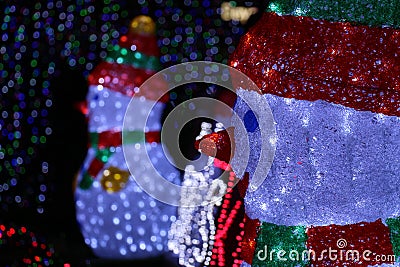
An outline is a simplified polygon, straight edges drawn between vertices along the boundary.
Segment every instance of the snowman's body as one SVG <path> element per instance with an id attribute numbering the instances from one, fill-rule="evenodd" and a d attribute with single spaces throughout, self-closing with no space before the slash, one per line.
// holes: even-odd
<path id="1" fill-rule="evenodd" d="M 272 111 L 276 123 L 277 133 L 276 151 L 272 167 L 261 186 L 253 192 L 248 191 L 246 195 L 246 211 L 250 217 L 281 225 L 302 225 L 317 226 L 333 224 L 342 225 L 363 222 L 372 222 L 378 219 L 383 219 L 400 216 L 400 192 L 398 175 L 400 168 L 398 156 L 400 155 L 400 118 L 395 116 L 387 116 L 366 111 L 359 111 L 323 101 L 314 102 L 285 98 L 267 94 L 263 95 L 241 90 L 234 110 L 242 119 L 250 109 L 242 100 L 243 95 L 252 102 L 260 103 L 260 98 L 265 98 Z M 247 169 L 251 177 L 254 171 L 253 163 L 258 163 L 260 148 L 259 144 L 261 135 L 258 127 L 254 132 L 249 132 L 250 152 L 250 163 Z M 236 144 L 243 144 L 247 136 L 236 136 Z"/>
<path id="2" fill-rule="evenodd" d="M 77 187 L 75 194 L 77 211 L 77 219 L 81 226 L 81 230 L 86 242 L 93 250 L 97 256 L 107 258 L 146 258 L 160 255 L 167 250 L 167 232 L 176 214 L 176 207 L 161 202 L 148 195 L 139 187 L 134 178 L 145 176 L 149 166 L 141 164 L 141 160 L 149 155 L 155 168 L 168 180 L 177 184 L 179 179 L 179 173 L 166 158 L 160 143 L 150 142 L 133 152 L 138 163 L 137 167 L 130 174 L 122 150 L 122 143 L 117 144 L 120 139 L 126 107 L 130 102 L 137 107 L 136 120 L 130 124 L 133 132 L 144 132 L 139 126 L 144 125 L 143 120 L 147 120 L 146 129 L 149 133 L 158 133 L 161 128 L 161 116 L 165 104 L 140 97 L 131 97 L 99 85 L 90 85 L 87 97 L 89 108 L 89 131 L 92 136 L 97 136 L 97 140 L 92 142 L 80 174 L 78 178 L 78 184 L 82 185 L 89 174 L 93 180 L 92 184 Z M 154 108 L 148 118 L 145 114 L 141 114 L 141 110 L 145 106 Z M 97 161 L 100 167 L 93 168 L 93 161 Z M 102 181 L 108 175 L 112 180 L 107 182 Z M 108 153 L 98 153 L 104 149 L 108 149 Z M 128 175 L 130 177 L 123 182 L 123 177 Z M 117 174 L 117 180 L 110 177 Z M 99 155 L 106 158 L 99 159 Z M 137 122 L 137 128 L 135 128 L 135 121 Z"/>
<path id="3" fill-rule="evenodd" d="M 267 94 L 263 95 L 241 89 L 235 110 L 241 119 L 251 109 L 242 101 L 242 97 L 254 103 L 261 103 L 263 97 L 270 107 L 276 122 L 277 139 L 275 157 L 271 169 L 261 186 L 255 191 L 248 191 L 246 195 L 246 211 L 250 217 L 281 225 L 310 225 L 317 226 L 333 224 L 341 225 L 372 221 L 400 216 L 400 191 L 399 178 L 400 166 L 398 157 L 400 153 L 400 117 L 388 116 L 367 111 L 359 111 L 339 105 L 321 101 L 313 102 L 286 98 Z M 255 164 L 263 164 L 258 161 L 260 150 L 261 129 L 257 128 L 254 132 L 249 132 L 248 136 L 236 136 L 236 144 L 243 144 L 248 137 L 250 145 L 250 162 L 246 171 L 253 175 Z"/>
<path id="4" fill-rule="evenodd" d="M 251 218 L 282 229 L 296 227 L 307 229 L 336 229 L 354 229 L 352 233 L 347 230 L 347 236 L 361 239 L 358 244 L 362 244 L 364 237 L 357 236 L 365 225 L 372 225 L 386 228 L 380 233 L 363 233 L 376 242 L 376 247 L 370 247 L 372 251 L 380 246 L 387 249 L 384 255 L 391 255 L 391 261 L 398 261 L 398 257 L 392 251 L 386 224 L 387 220 L 397 220 L 400 215 L 400 189 L 399 180 L 400 166 L 399 162 L 400 148 L 400 118 L 396 116 L 388 116 L 368 111 L 359 111 L 339 105 L 318 101 L 313 102 L 286 98 L 268 94 L 261 95 L 253 91 L 239 90 L 237 102 L 234 109 L 241 121 L 233 121 L 234 127 L 240 127 L 239 123 L 246 123 L 246 114 L 252 110 L 243 100 L 250 104 L 262 103 L 264 98 L 270 107 L 276 123 L 277 140 L 274 161 L 267 176 L 259 188 L 254 191 L 248 190 L 245 197 L 246 214 Z M 246 170 L 252 180 L 257 164 L 264 164 L 259 161 L 261 146 L 261 130 L 258 126 L 253 132 L 247 132 L 247 136 L 235 135 L 236 151 L 245 150 L 240 147 L 249 139 L 250 151 L 249 162 Z M 317 236 L 308 239 L 321 244 L 335 238 L 331 236 Z M 399 266 L 397 262 L 393 264 L 372 264 L 367 266 Z M 358 249 L 353 247 L 352 240 L 342 239 L 349 243 L 348 249 Z M 254 258 L 260 252 L 256 248 Z M 335 242 L 332 249 L 338 249 Z M 395 241 L 398 236 L 391 236 Z M 249 266 L 246 262 L 243 266 Z"/>

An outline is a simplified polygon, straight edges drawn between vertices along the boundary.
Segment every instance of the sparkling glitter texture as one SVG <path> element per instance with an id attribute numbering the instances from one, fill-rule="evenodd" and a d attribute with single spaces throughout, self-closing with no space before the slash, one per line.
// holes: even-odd
<path id="1" fill-rule="evenodd" d="M 257 241 L 257 247 L 252 266 L 297 266 L 297 264 L 302 266 L 373 266 L 394 263 L 392 247 L 389 236 L 389 229 L 379 220 L 371 223 L 365 222 L 341 226 L 335 225 L 313 227 L 289 226 L 280 226 L 267 223 L 262 223 L 260 234 Z M 280 258 L 286 258 L 287 261 L 279 260 L 278 256 L 279 250 L 285 250 L 285 255 L 281 254 Z M 360 254 L 349 255 L 349 253 L 355 251 Z M 294 260 L 299 259 L 300 263 Z M 364 254 L 365 250 L 369 254 Z"/>
<path id="2" fill-rule="evenodd" d="M 242 39 L 230 61 L 230 65 L 245 73 L 258 85 L 263 92 L 290 98 L 313 100 L 321 99 L 360 110 L 369 110 L 390 115 L 399 115 L 400 105 L 399 94 L 400 82 L 398 78 L 400 74 L 399 56 L 400 31 L 392 29 L 370 28 L 366 26 L 352 26 L 347 23 L 333 23 L 322 20 L 316 20 L 307 17 L 279 16 L 273 13 L 264 13 L 262 18 Z"/>
<path id="3" fill-rule="evenodd" d="M 215 157 L 213 165 L 229 173 L 229 178 L 227 181 L 227 190 L 222 200 L 222 204 L 219 208 L 215 219 L 216 223 L 216 231 L 211 252 L 211 259 L 206 263 L 210 266 L 241 266 L 244 261 L 251 264 L 256 244 L 256 239 L 259 226 L 259 221 L 250 219 L 245 213 L 243 199 L 249 183 L 249 176 L 247 175 L 242 179 L 238 181 L 229 164 Z M 219 129 L 214 133 L 214 137 L 221 136 L 213 140 L 216 140 L 227 137 L 227 132 L 223 130 Z M 206 138 L 212 135 L 204 133 L 200 138 Z M 216 145 L 221 149 L 220 145 Z"/>
<path id="4" fill-rule="evenodd" d="M 239 91 L 239 95 L 248 93 L 247 100 L 255 103 L 259 102 L 258 98 L 266 98 L 276 122 L 277 136 L 277 148 L 271 169 L 261 186 L 254 192 L 247 192 L 245 199 L 247 213 L 251 218 L 283 225 L 320 225 L 356 223 L 362 221 L 374 221 L 381 218 L 397 217 L 400 207 L 398 202 L 399 196 L 398 174 L 400 167 L 398 163 L 400 130 L 400 118 L 392 116 L 387 116 L 366 111 L 359 111 L 319 100 L 315 102 L 285 98 L 267 94 L 263 96 L 253 92 Z M 236 136 L 235 140 L 238 151 L 244 139 L 249 138 L 250 148 L 250 161 L 247 168 L 252 178 L 258 158 L 261 139 L 259 129 L 247 136 Z M 235 110 L 241 119 L 248 112 L 248 108 L 239 97 Z"/>
<path id="5" fill-rule="evenodd" d="M 239 267 L 243 262 L 242 258 L 246 258 L 250 263 L 253 254 L 256 234 L 256 224 L 252 224 L 253 220 L 248 220 L 244 210 L 243 197 L 248 185 L 248 177 L 241 180 L 237 179 L 229 164 L 219 158 L 209 156 L 209 160 L 202 172 L 194 171 L 194 167 L 188 166 L 185 171 L 184 187 L 181 192 L 181 205 L 178 212 L 180 217 L 172 224 L 169 236 L 169 249 L 180 256 L 179 263 L 183 266 L 226 266 Z M 201 141 L 209 139 L 214 142 L 214 148 L 222 149 L 226 148 L 221 143 L 227 144 L 229 139 L 227 131 L 223 129 L 223 125 L 219 122 L 214 130 L 214 136 L 211 132 L 211 124 L 203 122 L 201 126 L 201 132 L 196 138 L 196 145 L 200 152 L 206 152 L 199 149 Z M 190 206 L 196 198 L 206 202 L 200 206 Z M 224 158 L 225 153 L 218 155 Z M 211 200 L 216 203 L 206 203 Z M 248 234 L 245 236 L 245 229 Z"/>
<path id="6" fill-rule="evenodd" d="M 260 225 L 260 221 L 257 219 L 253 219 L 249 218 L 245 213 L 243 223 L 244 221 L 244 232 L 242 244 L 241 249 L 241 259 L 245 262 L 249 264 L 252 264 L 253 258 L 257 243 L 257 238 L 259 230 Z"/>
<path id="7" fill-rule="evenodd" d="M 216 208 L 222 204 L 221 200 L 225 194 L 229 192 L 234 184 L 235 177 L 226 163 L 209 156 L 207 162 L 202 162 L 202 171 L 196 171 L 194 166 L 190 165 L 186 166 L 183 184 L 180 194 L 180 205 L 178 211 L 178 217 L 176 221 L 172 223 L 168 237 L 168 248 L 175 254 L 179 256 L 179 265 L 190 267 L 201 266 L 216 266 L 217 261 L 220 266 L 225 266 L 225 252 L 223 239 L 229 225 L 221 232 L 223 225 L 218 217 L 218 226 L 216 223 Z M 211 133 L 211 124 L 204 121 L 201 125 L 201 131 L 195 140 L 199 140 L 203 137 Z M 223 203 L 223 209 L 226 208 L 227 200 L 225 199 Z M 219 125 L 215 129 L 222 130 L 223 125 Z M 234 207 L 240 209 L 240 203 Z M 235 216 L 237 211 L 236 210 L 231 213 Z M 229 174 L 229 179 L 226 178 L 226 174 Z M 223 219 L 227 218 L 225 213 Z"/>
<path id="8" fill-rule="evenodd" d="M 243 221 L 244 225 L 244 230 L 242 242 L 241 247 L 241 258 L 245 264 L 251 264 L 252 262 L 257 243 L 256 242 L 257 238 L 260 228 L 260 221 L 257 219 L 252 219 L 248 217 L 246 213 L 244 213 Z M 245 175 L 239 182 L 237 186 L 241 199 L 245 198 L 246 191 L 248 187 L 249 181 L 249 176 L 246 172 Z"/>
<path id="9" fill-rule="evenodd" d="M 307 236 L 305 231 L 306 227 L 294 226 L 285 227 L 263 222 L 260 231 L 257 241 L 257 246 L 253 260 L 252 266 L 274 266 L 278 267 L 285 266 L 307 266 L 308 262 L 301 259 L 292 261 L 283 261 L 278 258 L 276 254 L 281 250 L 288 251 L 296 251 L 301 252 L 306 249 L 306 244 Z M 276 251 L 271 254 L 272 250 Z"/>
<path id="10" fill-rule="evenodd" d="M 385 25 L 398 28 L 400 25 L 400 18 L 397 11 L 400 7 L 400 3 L 397 1 L 383 0 L 371 0 L 367 2 L 360 0 L 346 0 L 342 1 L 332 0 L 318 0 L 314 1 L 304 0 L 296 1 L 274 0 L 269 2 L 267 11 L 275 12 L 280 14 L 312 17 L 318 19 L 324 19 L 332 21 L 345 21 L 372 26 L 378 26 Z"/>
<path id="11" fill-rule="evenodd" d="M 112 193 L 118 192 L 119 191 L 125 187 L 130 175 L 129 171 L 122 170 L 116 167 L 111 166 L 111 167 L 103 171 L 103 175 L 101 179 L 101 185 L 105 191 Z"/>
<path id="12" fill-rule="evenodd" d="M 388 259 L 385 255 L 393 255 L 392 247 L 389 235 L 389 230 L 380 220 L 369 223 L 362 223 L 340 226 L 334 225 L 319 227 L 311 227 L 307 229 L 308 240 L 307 241 L 307 248 L 315 251 L 317 257 L 311 261 L 312 266 L 345 266 L 372 266 L 376 264 L 393 263 L 393 259 Z M 346 250 L 357 250 L 362 255 L 367 249 L 372 252 L 366 256 L 371 260 L 360 258 L 357 262 L 350 257 L 346 258 Z M 337 254 L 331 257 L 327 254 L 322 256 L 322 251 L 331 248 L 337 250 Z M 382 257 L 376 258 L 375 255 L 382 255 Z M 321 257 L 324 259 L 319 259 Z"/>
<path id="13" fill-rule="evenodd" d="M 390 241 L 391 239 L 394 254 L 398 257 L 400 257 L 400 218 L 389 218 L 386 220 L 386 224 L 388 225 L 390 232 Z"/>
<path id="14" fill-rule="evenodd" d="M 143 92 L 139 92 L 138 87 L 160 66 L 152 61 L 143 62 L 140 56 L 155 57 L 160 53 L 148 47 L 156 48 L 154 35 L 154 31 L 150 31 L 152 23 L 142 23 L 148 21 L 149 17 L 138 17 L 133 20 L 130 31 L 121 37 L 119 42 L 105 60 L 110 62 L 100 63 L 89 76 L 89 91 L 87 96 L 90 139 L 91 145 L 79 176 L 78 181 L 79 186 L 76 190 L 77 219 L 81 226 L 81 230 L 86 242 L 97 256 L 105 258 L 122 258 L 129 259 L 148 258 L 161 255 L 167 251 L 167 233 L 171 222 L 175 220 L 176 208 L 153 199 L 138 186 L 133 177 L 140 179 L 151 179 L 146 171 L 149 166 L 143 164 L 142 159 L 149 156 L 155 167 L 166 179 L 174 183 L 179 183 L 179 173 L 167 160 L 160 144 L 161 117 L 165 104 L 161 102 L 155 102 L 146 92 L 145 88 Z M 132 146 L 132 156 L 138 167 L 133 170 L 131 176 L 128 170 L 122 150 L 121 136 L 122 123 L 128 103 L 137 106 L 138 112 L 135 116 L 135 121 L 126 136 L 126 143 Z M 128 60 L 120 60 L 121 54 L 125 54 L 124 49 L 129 49 L 136 54 Z M 149 117 L 145 116 L 141 107 L 153 107 Z M 153 44 L 149 44 L 145 51 L 137 50 L 145 47 L 143 41 L 152 40 Z M 152 90 L 166 90 L 165 85 L 157 84 Z M 146 129 L 140 129 L 139 124 L 147 119 Z M 145 146 L 140 145 L 140 141 L 146 141 Z M 130 48 L 125 48 L 127 43 L 132 44 Z M 139 39 L 144 36 L 144 40 Z"/>

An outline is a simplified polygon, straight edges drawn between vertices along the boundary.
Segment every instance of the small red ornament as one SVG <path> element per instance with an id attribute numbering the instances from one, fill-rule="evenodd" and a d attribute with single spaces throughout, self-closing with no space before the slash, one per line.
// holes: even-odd
<path id="1" fill-rule="evenodd" d="M 195 141 L 195 148 L 201 150 L 201 152 L 208 156 L 215 157 L 218 159 L 227 163 L 229 162 L 233 155 L 234 148 L 233 127 L 229 127 L 228 129 L 206 135 L 199 140 Z"/>

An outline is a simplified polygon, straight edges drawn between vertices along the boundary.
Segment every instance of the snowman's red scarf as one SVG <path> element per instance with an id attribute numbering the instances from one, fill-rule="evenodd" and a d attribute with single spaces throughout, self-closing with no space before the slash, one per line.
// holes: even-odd
<path id="1" fill-rule="evenodd" d="M 108 89 L 125 95 L 131 97 L 138 97 L 143 96 L 147 99 L 164 103 L 168 102 L 169 98 L 169 94 L 167 94 L 167 90 L 168 86 L 165 80 L 160 77 L 159 75 L 152 79 L 148 79 L 157 73 L 155 70 L 149 70 L 138 68 L 128 64 L 122 64 L 106 62 L 101 62 L 88 77 L 88 83 L 92 86 L 101 86 Z"/>
<path id="2" fill-rule="evenodd" d="M 317 20 L 309 17 L 279 16 L 273 13 L 264 13 L 261 19 L 242 38 L 230 60 L 230 65 L 245 74 L 254 81 L 264 94 L 272 94 L 283 97 L 309 101 L 322 100 L 356 109 L 389 115 L 400 116 L 400 30 L 389 28 L 375 28 L 364 26 L 355 26 L 349 23 L 341 22 L 330 22 L 323 20 Z"/>
<path id="3" fill-rule="evenodd" d="M 160 132 L 158 131 L 145 132 L 137 131 L 125 132 L 124 134 L 120 131 L 106 131 L 98 133 L 90 133 L 90 141 L 91 147 L 97 151 L 95 156 L 89 165 L 87 170 L 83 172 L 83 174 L 79 186 L 82 189 L 88 189 L 92 184 L 94 180 L 103 168 L 108 159 L 113 153 L 110 148 L 122 146 L 123 138 L 124 135 L 124 143 L 132 143 L 144 141 L 148 143 L 154 143 L 152 142 L 160 143 L 161 139 Z"/>

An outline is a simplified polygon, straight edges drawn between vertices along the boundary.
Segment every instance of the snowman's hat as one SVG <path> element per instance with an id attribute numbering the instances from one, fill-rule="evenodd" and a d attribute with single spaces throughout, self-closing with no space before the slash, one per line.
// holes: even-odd
<path id="1" fill-rule="evenodd" d="M 99 88 L 106 88 L 132 97 L 143 96 L 151 100 L 160 100 L 152 98 L 161 93 L 155 94 L 154 91 L 163 92 L 167 92 L 167 85 L 165 81 L 158 79 L 153 79 L 151 85 L 146 86 L 146 90 L 138 88 L 150 77 L 161 69 L 159 58 L 160 52 L 157 42 L 155 22 L 148 16 L 141 15 L 136 17 L 131 21 L 129 30 L 127 34 L 121 36 L 118 44 L 114 46 L 112 50 L 108 52 L 106 59 L 98 65 L 88 77 L 89 85 L 101 86 Z M 166 102 L 165 97 L 159 101 Z"/>

